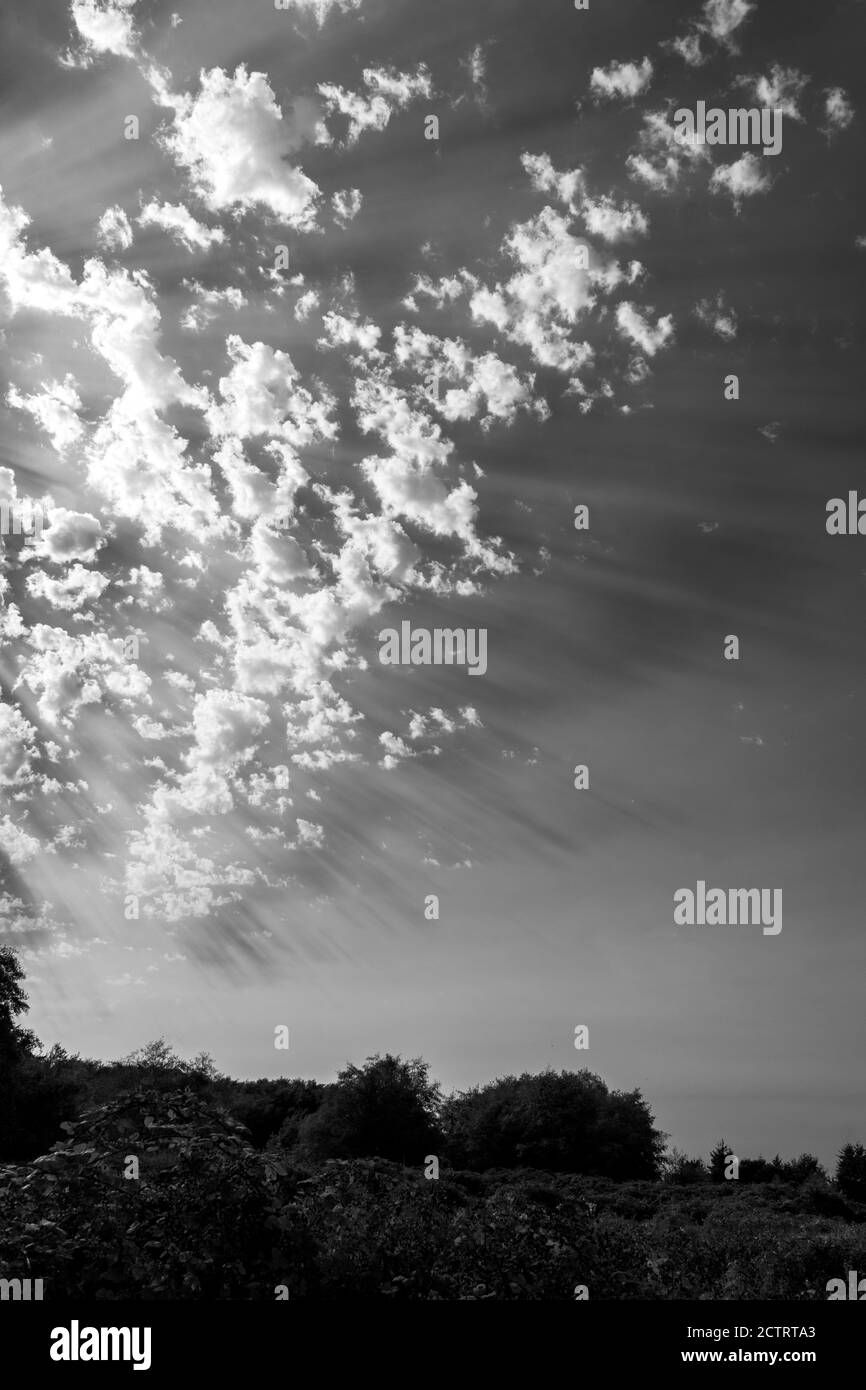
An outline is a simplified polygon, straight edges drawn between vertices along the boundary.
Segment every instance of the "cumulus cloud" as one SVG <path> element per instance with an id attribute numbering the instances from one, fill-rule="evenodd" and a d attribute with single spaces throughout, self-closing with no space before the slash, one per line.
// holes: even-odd
<path id="1" fill-rule="evenodd" d="M 700 66 L 707 60 L 701 49 L 699 34 L 694 32 L 672 40 L 669 46 L 675 52 L 690 66 Z"/>
<path id="2" fill-rule="evenodd" d="M 706 34 L 717 43 L 736 52 L 734 34 L 755 8 L 751 0 L 706 0 L 702 13 L 702 18 L 696 26 L 699 31 Z"/>
<path id="3" fill-rule="evenodd" d="M 462 340 L 444 339 L 399 324 L 395 330 L 394 358 L 399 365 L 411 368 L 425 379 L 425 384 L 432 378 L 434 388 L 425 392 L 431 406 L 447 420 L 470 419 L 480 415 L 483 428 L 498 420 L 511 424 L 520 409 L 530 410 L 543 420 L 550 414 L 544 401 L 533 394 L 534 379 L 522 377 L 515 367 L 489 352 L 476 357 Z"/>
<path id="4" fill-rule="evenodd" d="M 617 305 L 616 316 L 616 325 L 620 334 L 640 348 L 647 356 L 652 357 L 672 339 L 674 331 L 672 315 L 659 316 L 654 328 L 631 301 L 624 301 Z"/>
<path id="5" fill-rule="evenodd" d="M 13 314 L 24 308 L 48 313 L 74 315 L 78 313 L 77 286 L 68 268 L 48 248 L 32 253 L 27 250 L 22 236 L 31 220 L 21 207 L 7 206 L 0 190 L 0 277 L 5 287 Z"/>
<path id="6" fill-rule="evenodd" d="M 854 120 L 855 111 L 845 90 L 838 86 L 826 90 L 824 107 L 826 124 L 823 128 L 824 133 L 829 136 L 839 131 L 847 129 Z"/>
<path id="7" fill-rule="evenodd" d="M 32 597 L 42 599 L 49 607 L 68 612 L 81 610 L 86 604 L 98 599 L 111 582 L 109 577 L 97 571 L 88 570 L 79 564 L 74 564 L 60 578 L 53 578 L 40 570 L 28 576 L 27 589 Z"/>
<path id="8" fill-rule="evenodd" d="M 235 287 L 228 287 L 223 290 L 207 290 L 198 281 L 183 281 L 184 287 L 196 295 L 196 303 L 186 310 L 180 321 L 181 327 L 188 331 L 199 333 L 217 317 L 218 312 L 224 308 L 236 311 L 247 305 L 247 299 L 241 290 Z"/>
<path id="9" fill-rule="evenodd" d="M 172 127 L 162 133 L 162 142 L 177 164 L 188 171 L 195 192 L 212 212 L 265 208 L 297 230 L 311 230 L 315 223 L 316 203 L 320 192 L 316 184 L 286 158 L 307 142 L 327 139 L 313 103 L 300 99 L 295 103 L 291 120 L 285 120 L 266 76 L 240 65 L 231 76 L 220 68 L 201 71 L 198 94 L 171 94 L 161 73 L 150 71 L 156 101 L 174 111 Z"/>
<path id="10" fill-rule="evenodd" d="M 592 301 L 586 245 L 571 233 L 569 220 L 548 206 L 527 222 L 515 226 L 505 239 L 504 250 L 515 266 L 514 274 L 502 284 L 473 291 L 469 307 L 474 320 L 491 323 L 514 342 L 529 348 L 539 365 L 552 367 L 573 376 L 591 361 L 593 353 L 588 343 L 574 341 L 572 333 L 580 315 Z"/>
<path id="11" fill-rule="evenodd" d="M 102 634 L 72 636 L 61 628 L 37 622 L 26 636 L 28 652 L 20 667 L 19 680 L 38 695 L 37 710 L 40 718 L 49 724 L 71 729 L 83 707 L 100 703 L 107 699 L 121 707 L 132 709 L 149 694 L 150 680 L 135 661 L 128 660 L 123 639 L 111 639 Z"/>
<path id="12" fill-rule="evenodd" d="M 319 340 L 319 346 L 349 346 L 354 344 L 365 353 L 373 353 L 381 336 L 381 329 L 370 320 L 362 321 L 333 312 L 327 312 L 323 317 L 325 336 Z"/>
<path id="13" fill-rule="evenodd" d="M 706 0 L 699 18 L 693 21 L 686 34 L 662 45 L 679 54 L 689 66 L 700 66 L 708 59 L 702 48 L 701 39 L 706 39 L 712 45 L 721 46 L 731 53 L 738 52 L 735 33 L 755 7 L 751 0 Z"/>
<path id="14" fill-rule="evenodd" d="M 695 306 L 694 312 L 697 318 L 725 341 L 731 341 L 736 338 L 738 329 L 737 317 L 733 309 L 725 305 L 723 294 L 720 290 L 714 299 L 705 299 L 698 302 Z"/>
<path id="15" fill-rule="evenodd" d="M 319 304 L 320 300 L 319 293 L 314 290 L 309 290 L 299 297 L 294 308 L 294 315 L 297 320 L 304 321 L 314 310 Z"/>
<path id="16" fill-rule="evenodd" d="M 91 514 L 74 511 L 60 506 L 52 506 L 48 513 L 49 525 L 44 529 L 40 540 L 34 548 L 34 555 L 59 564 L 72 560 L 92 562 L 104 541 L 103 529 L 100 520 Z"/>
<path id="17" fill-rule="evenodd" d="M 644 112 L 639 140 L 639 152 L 628 155 L 627 164 L 631 177 L 644 184 L 653 191 L 666 194 L 673 192 L 685 172 L 710 158 L 708 147 L 697 142 L 680 141 L 665 111 Z"/>
<path id="18" fill-rule="evenodd" d="M 381 377 L 371 376 L 356 384 L 355 401 L 360 427 L 366 433 L 375 432 L 394 450 L 389 458 L 375 457 L 362 460 L 361 469 L 376 490 L 386 517 L 404 517 L 426 530 L 442 536 L 458 536 L 471 548 L 475 545 L 476 492 L 463 481 L 450 491 L 435 469 L 447 461 L 453 445 L 442 438 L 440 427 L 423 413 L 412 407 L 400 389 Z"/>
<path id="19" fill-rule="evenodd" d="M 30 861 L 39 852 L 40 844 L 38 840 L 24 830 L 7 815 L 0 822 L 0 854 L 5 853 L 13 866 L 23 865 Z"/>
<path id="20" fill-rule="evenodd" d="M 338 225 L 344 227 L 358 215 L 363 201 L 361 192 L 356 188 L 335 191 L 331 201 L 335 219 Z"/>
<path id="21" fill-rule="evenodd" d="M 335 84 L 320 84 L 318 90 L 324 101 L 328 113 L 338 113 L 348 119 L 346 142 L 348 146 L 355 144 L 366 130 L 382 131 L 387 127 L 394 110 L 405 109 L 414 99 L 431 95 L 431 81 L 429 73 L 424 64 L 420 64 L 414 73 L 401 73 L 393 69 L 365 68 L 362 75 L 367 92 L 359 94 L 350 92 Z"/>
<path id="22" fill-rule="evenodd" d="M 208 249 L 212 245 L 224 242 L 226 233 L 220 228 L 208 228 L 196 220 L 185 206 L 151 201 L 143 209 L 137 221 L 139 226 L 156 226 L 162 228 L 176 241 L 190 250 Z"/>
<path id="23" fill-rule="evenodd" d="M 126 250 L 133 244 L 133 230 L 126 213 L 118 204 L 107 209 L 101 216 L 97 225 L 97 240 L 99 245 L 107 250 Z"/>
<path id="24" fill-rule="evenodd" d="M 82 42 L 79 50 L 66 53 L 61 61 L 67 66 L 88 67 L 98 55 L 110 54 L 130 58 L 134 58 L 137 39 L 133 21 L 134 0 L 71 0 L 71 17 Z"/>
<path id="25" fill-rule="evenodd" d="M 592 195 L 588 190 L 583 170 L 557 171 L 546 154 L 539 155 L 523 154 L 520 160 L 530 176 L 534 187 L 543 192 L 551 193 L 566 205 L 573 214 L 582 217 L 588 233 L 611 243 L 645 234 L 648 229 L 648 219 L 634 202 L 617 203 L 610 195 Z"/>
<path id="26" fill-rule="evenodd" d="M 0 701 L 0 786 L 13 786 L 29 776 L 32 760 L 36 755 L 35 741 L 37 732 L 16 706 Z"/>
<path id="27" fill-rule="evenodd" d="M 627 239 L 646 234 L 648 227 L 648 220 L 637 204 L 628 201 L 619 205 L 610 197 L 605 195 L 594 199 L 588 197 L 583 200 L 581 212 L 588 233 L 610 243 L 614 243 Z"/>
<path id="28" fill-rule="evenodd" d="M 30 414 L 50 438 L 53 446 L 59 452 L 63 452 L 77 442 L 84 432 L 78 412 L 83 408 L 73 377 L 68 374 L 63 382 L 52 381 L 43 384 L 42 389 L 29 395 L 24 395 L 13 386 L 7 393 L 7 404 Z"/>
<path id="29" fill-rule="evenodd" d="M 296 447 L 304 447 L 318 440 L 335 437 L 336 427 L 330 417 L 334 399 L 323 389 L 318 398 L 299 384 L 299 374 L 288 354 L 259 342 L 247 344 L 237 335 L 230 335 L 225 343 L 232 368 L 219 382 L 219 391 L 222 401 L 209 406 L 206 416 L 211 431 L 217 438 L 233 435 L 241 439 L 263 436 L 281 439 Z"/>
<path id="30" fill-rule="evenodd" d="M 312 14 L 321 26 L 332 10 L 337 9 L 346 12 L 359 9 L 363 0 L 280 0 L 274 7 L 283 10 L 295 9 Z"/>
<path id="31" fill-rule="evenodd" d="M 725 193 L 729 195 L 738 209 L 744 199 L 767 192 L 772 185 L 772 180 L 768 174 L 764 173 L 761 161 L 756 155 L 746 151 L 741 158 L 733 163 L 715 168 L 709 186 L 711 192 L 716 194 Z"/>
<path id="32" fill-rule="evenodd" d="M 649 88 L 653 74 L 653 64 L 649 58 L 645 56 L 639 64 L 632 62 L 614 62 L 607 68 L 595 67 L 592 72 L 590 82 L 590 89 L 598 99 L 610 99 L 616 97 L 624 97 L 633 99 Z"/>
<path id="33" fill-rule="evenodd" d="M 810 79 L 796 69 L 773 65 L 768 75 L 745 77 L 738 79 L 742 85 L 749 89 L 756 103 L 761 106 L 780 110 L 784 117 L 799 122 L 804 120 L 798 104 L 803 91 Z"/>

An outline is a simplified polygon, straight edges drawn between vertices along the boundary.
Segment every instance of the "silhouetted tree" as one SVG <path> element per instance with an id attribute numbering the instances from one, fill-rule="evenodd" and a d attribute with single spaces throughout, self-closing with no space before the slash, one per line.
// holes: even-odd
<path id="1" fill-rule="evenodd" d="M 692 1158 L 676 1148 L 672 1148 L 670 1152 L 662 1161 L 662 1178 L 665 1182 L 675 1184 L 686 1184 L 705 1183 L 710 1178 L 702 1158 Z"/>
<path id="2" fill-rule="evenodd" d="M 295 1156 L 302 1161 L 316 1161 L 329 1158 L 379 1157 L 409 1164 L 420 1164 L 428 1153 L 439 1153 L 442 1138 L 436 1120 L 441 1097 L 438 1086 L 429 1080 L 429 1066 L 420 1059 L 405 1060 L 390 1054 L 368 1058 L 362 1068 L 350 1064 L 340 1072 L 336 1083 L 326 1089 L 321 1106 L 300 1123 Z"/>
<path id="3" fill-rule="evenodd" d="M 856 1201 L 866 1202 L 866 1147 L 859 1143 L 848 1143 L 843 1147 L 838 1156 L 835 1174 L 835 1181 L 845 1195 Z"/>
<path id="4" fill-rule="evenodd" d="M 710 1154 L 709 1161 L 709 1174 L 711 1181 L 719 1183 L 725 1181 L 725 1172 L 728 1159 L 732 1152 L 724 1139 L 720 1140 Z"/>
<path id="5" fill-rule="evenodd" d="M 553 1171 L 593 1174 L 620 1179 L 658 1177 L 664 1138 L 654 1127 L 652 1114 L 639 1092 L 611 1092 L 600 1078 L 584 1069 L 578 1072 L 546 1072 L 506 1077 L 448 1099 L 442 1109 L 448 1156 L 456 1166 L 480 1170 L 502 1166 L 538 1167 Z"/>

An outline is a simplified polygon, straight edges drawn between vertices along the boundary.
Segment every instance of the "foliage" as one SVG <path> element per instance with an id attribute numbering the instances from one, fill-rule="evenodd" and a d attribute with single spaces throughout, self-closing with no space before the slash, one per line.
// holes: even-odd
<path id="1" fill-rule="evenodd" d="M 703 1160 L 699 1158 L 692 1158 L 674 1147 L 664 1158 L 662 1164 L 662 1177 L 664 1181 L 679 1184 L 703 1183 L 709 1180 L 709 1174 Z"/>
<path id="2" fill-rule="evenodd" d="M 455 1164 L 477 1170 L 497 1166 L 530 1166 L 552 1171 L 593 1173 L 621 1179 L 658 1177 L 664 1138 L 654 1127 L 652 1114 L 639 1092 L 610 1092 L 602 1079 L 585 1069 L 575 1073 L 546 1071 L 537 1075 L 508 1076 L 446 1100 L 442 1113 L 448 1155 Z"/>
<path id="3" fill-rule="evenodd" d="M 378 1054 L 369 1058 L 362 1067 L 347 1065 L 333 1086 L 327 1088 L 321 1104 L 299 1124 L 293 1155 L 300 1161 L 321 1161 L 325 1159 L 375 1156 L 407 1163 L 421 1163 L 429 1152 L 437 1153 L 441 1146 L 437 1115 L 442 1100 L 438 1086 L 429 1080 L 429 1067 L 420 1059 L 404 1060 L 388 1054 L 381 1058 Z"/>
<path id="4" fill-rule="evenodd" d="M 866 1208 L 847 1201 L 824 1179 L 814 1176 L 801 1186 L 781 1182 L 743 1187 L 738 1183 L 617 1182 L 607 1178 L 509 1168 L 473 1173 L 442 1167 L 439 1179 L 426 1179 L 422 1165 L 409 1167 L 382 1159 L 328 1160 L 308 1169 L 292 1167 L 274 1149 L 256 1150 L 235 1120 L 188 1087 L 174 1092 L 143 1090 L 88 1112 L 46 1156 L 28 1165 L 0 1167 L 0 1263 L 5 1275 L 44 1278 L 47 1298 L 272 1299 L 282 1285 L 293 1299 L 389 1298 L 403 1300 L 571 1300 L 577 1285 L 586 1285 L 592 1299 L 823 1299 L 828 1280 L 866 1266 Z M 834 1213 L 815 1211 L 815 1197 L 844 1204 Z M 131 1154 L 139 1159 L 139 1178 L 125 1177 Z"/>
<path id="5" fill-rule="evenodd" d="M 286 1168 L 264 1160 L 250 1147 L 241 1126 L 188 1090 L 169 1093 L 146 1089 L 88 1112 L 78 1123 L 65 1125 L 69 1135 L 45 1156 L 21 1168 L 0 1168 L 0 1264 L 6 1271 L 24 1270 L 46 1280 L 50 1296 L 93 1298 L 248 1298 L 270 1296 L 276 1277 L 290 1259 L 300 1288 L 308 1262 L 303 1228 L 282 1187 Z M 138 1176 L 129 1176 L 131 1158 L 138 1162 Z"/>
<path id="6" fill-rule="evenodd" d="M 848 1143 L 843 1147 L 838 1156 L 835 1176 L 837 1184 L 845 1195 L 861 1202 L 866 1202 L 866 1147 L 859 1143 Z"/>

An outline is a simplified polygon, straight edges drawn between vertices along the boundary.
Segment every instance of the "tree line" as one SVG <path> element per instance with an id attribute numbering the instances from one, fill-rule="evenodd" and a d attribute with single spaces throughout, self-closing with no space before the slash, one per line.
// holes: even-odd
<path id="1" fill-rule="evenodd" d="M 731 1149 L 722 1139 L 705 1162 L 668 1148 L 642 1092 L 612 1090 L 589 1069 L 508 1076 L 445 1096 L 422 1059 L 377 1054 L 359 1065 L 348 1064 L 331 1084 L 299 1079 L 237 1080 L 221 1075 L 206 1052 L 185 1061 L 162 1038 L 113 1063 L 84 1059 L 57 1045 L 46 1051 L 19 1020 L 28 1009 L 23 970 L 13 949 L 0 946 L 0 1162 L 24 1162 L 46 1152 L 62 1135 L 61 1126 L 91 1107 L 103 1105 L 144 1086 L 162 1092 L 190 1089 L 244 1125 L 255 1148 L 281 1151 L 297 1164 L 314 1166 L 327 1160 L 376 1157 L 408 1165 L 422 1165 L 429 1156 L 463 1171 L 521 1168 L 608 1178 L 616 1181 L 721 1182 L 730 1176 Z M 740 1183 L 800 1183 L 828 1177 L 815 1156 L 803 1153 L 796 1160 L 739 1158 L 736 1177 Z M 847 1197 L 866 1202 L 866 1147 L 848 1142 L 839 1154 L 834 1178 Z"/>

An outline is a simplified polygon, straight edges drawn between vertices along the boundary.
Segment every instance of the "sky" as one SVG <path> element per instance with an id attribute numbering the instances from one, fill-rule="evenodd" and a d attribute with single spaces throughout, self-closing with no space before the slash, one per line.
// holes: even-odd
<path id="1" fill-rule="evenodd" d="M 724 1138 L 738 1155 L 813 1152 L 828 1163 L 846 1140 L 864 1140 L 864 617 L 866 540 L 827 533 L 827 503 L 862 484 L 865 209 L 857 193 L 863 158 L 863 0 L 655 0 L 645 3 L 556 0 L 284 0 L 171 0 L 11 0 L 0 18 L 0 500 L 30 534 L 0 534 L 0 935 L 22 953 L 34 1027 L 43 1042 L 109 1060 L 164 1034 L 184 1056 L 206 1049 L 229 1075 L 333 1078 L 344 1063 L 387 1051 L 424 1058 L 447 1090 L 525 1071 L 588 1067 L 617 1089 L 641 1088 L 672 1144 L 694 1154 Z M 702 880 L 710 887 L 782 890 L 783 926 L 677 924 L 673 894 Z M 413 630 L 484 631 L 487 666 L 383 664 L 381 633 L 409 621 Z M 782 148 L 677 138 L 677 110 L 778 111 Z"/>

